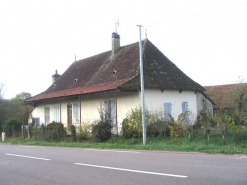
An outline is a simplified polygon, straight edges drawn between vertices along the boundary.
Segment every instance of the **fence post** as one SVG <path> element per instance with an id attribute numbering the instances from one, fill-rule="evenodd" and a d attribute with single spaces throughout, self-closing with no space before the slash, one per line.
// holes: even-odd
<path id="1" fill-rule="evenodd" d="M 22 135 L 25 140 L 25 135 L 24 131 L 25 133 L 24 129 L 24 125 L 21 126 L 22 130 Z"/>
<path id="2" fill-rule="evenodd" d="M 30 139 L 30 131 L 29 124 L 27 127 L 28 139 Z"/>
<path id="3" fill-rule="evenodd" d="M 14 135 L 14 129 L 12 124 L 12 137 L 16 137 Z"/>

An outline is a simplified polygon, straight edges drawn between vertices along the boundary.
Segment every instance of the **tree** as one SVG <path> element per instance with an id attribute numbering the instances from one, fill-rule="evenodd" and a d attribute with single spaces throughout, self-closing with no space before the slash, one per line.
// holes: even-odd
<path id="1" fill-rule="evenodd" d="M 23 92 L 18 94 L 13 98 L 12 99 L 11 98 L 12 116 L 17 118 L 22 121 L 23 124 L 27 123 L 27 119 L 30 114 L 32 110 L 32 107 L 29 105 L 25 105 L 24 100 L 30 98 L 31 96 L 31 94 L 26 92 Z"/>

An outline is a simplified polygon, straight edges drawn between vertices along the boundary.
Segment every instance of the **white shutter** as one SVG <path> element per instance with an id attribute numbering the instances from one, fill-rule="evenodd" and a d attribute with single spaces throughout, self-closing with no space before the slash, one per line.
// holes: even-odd
<path id="1" fill-rule="evenodd" d="M 165 121 L 170 121 L 171 118 L 169 117 L 172 116 L 172 106 L 171 102 L 165 102 L 164 105 L 164 117 Z"/>
<path id="2" fill-rule="evenodd" d="M 40 123 L 40 118 L 38 117 L 36 118 L 34 118 L 34 123 L 35 121 L 34 125 L 35 123 L 35 127 L 39 127 Z"/>
<path id="3" fill-rule="evenodd" d="M 188 102 L 183 102 L 181 103 L 182 109 L 182 113 L 186 111 L 188 111 Z"/>
<path id="4" fill-rule="evenodd" d="M 182 113 L 186 112 L 184 111 L 189 111 L 188 104 L 188 102 L 183 102 L 181 103 L 182 109 Z M 187 122 L 189 119 L 188 114 L 186 114 L 183 120 L 183 121 Z"/>
<path id="5" fill-rule="evenodd" d="M 55 122 L 59 122 L 59 106 L 54 106 L 54 120 Z"/>
<path id="6" fill-rule="evenodd" d="M 72 112 L 72 122 L 75 123 L 79 123 L 79 103 L 73 103 Z"/>
<path id="7" fill-rule="evenodd" d="M 45 123 L 46 125 L 50 123 L 50 107 L 46 107 L 45 110 Z"/>

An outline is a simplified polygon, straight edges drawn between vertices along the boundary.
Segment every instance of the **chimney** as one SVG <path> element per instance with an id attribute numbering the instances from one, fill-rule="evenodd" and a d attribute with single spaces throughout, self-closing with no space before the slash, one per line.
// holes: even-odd
<path id="1" fill-rule="evenodd" d="M 54 75 L 52 75 L 52 85 L 60 76 L 57 72 L 57 70 L 56 70 Z"/>
<path id="2" fill-rule="evenodd" d="M 118 51 L 120 47 L 120 37 L 117 33 L 113 32 L 112 35 L 112 55 L 115 55 Z"/>

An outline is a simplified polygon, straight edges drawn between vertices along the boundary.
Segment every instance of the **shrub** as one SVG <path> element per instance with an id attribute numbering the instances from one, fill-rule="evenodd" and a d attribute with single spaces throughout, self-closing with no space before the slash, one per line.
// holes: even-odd
<path id="1" fill-rule="evenodd" d="M 76 142 L 77 138 L 76 137 L 76 130 L 74 125 L 71 125 L 71 130 L 72 142 Z"/>
<path id="2" fill-rule="evenodd" d="M 91 134 L 92 126 L 91 125 L 87 123 L 83 123 L 80 128 L 80 132 L 78 137 L 80 141 L 85 140 L 89 138 Z"/>
<path id="3" fill-rule="evenodd" d="M 165 121 L 163 115 L 162 111 L 155 111 L 150 113 L 150 121 L 147 125 L 147 135 L 152 137 L 159 136 L 163 136 L 161 137 L 168 136 L 170 133 L 169 125 L 170 123 L 169 121 Z M 172 120 L 172 117 L 171 118 Z"/>
<path id="4" fill-rule="evenodd" d="M 153 137 L 157 136 L 161 136 L 164 137 L 169 135 L 170 134 L 169 123 L 170 122 L 167 122 L 161 119 L 159 119 L 147 125 L 147 135 Z"/>
<path id="5" fill-rule="evenodd" d="M 104 121 L 99 121 L 97 124 L 93 125 L 92 126 L 92 135 L 95 141 L 100 141 L 98 142 L 104 141 L 110 138 L 111 138 L 111 131 L 112 127 L 110 123 L 106 121 L 102 122 Z"/>
<path id="6" fill-rule="evenodd" d="M 22 131 L 21 130 L 21 126 L 22 124 L 20 120 L 15 118 L 10 118 L 4 123 L 3 127 L 7 137 L 8 136 L 18 135 L 18 132 Z M 14 133 L 12 133 L 12 125 L 13 127 Z"/>
<path id="7" fill-rule="evenodd" d="M 59 123 L 53 122 L 49 124 L 45 127 L 43 124 L 39 127 L 41 128 L 34 128 L 34 136 L 37 140 L 38 139 L 45 141 L 59 141 L 63 140 L 66 135 L 66 130 L 64 129 L 64 125 L 61 123 Z"/>
<path id="8" fill-rule="evenodd" d="M 94 140 L 99 142 L 104 141 L 110 138 L 111 138 L 112 120 L 111 112 L 110 107 L 106 110 L 105 107 L 101 106 L 103 105 L 101 104 L 98 110 L 100 115 L 100 119 L 96 124 L 92 125 L 92 135 Z"/>
<path id="9" fill-rule="evenodd" d="M 51 122 L 53 123 L 48 124 L 46 128 L 46 133 L 47 141 L 59 141 L 63 140 L 66 135 L 66 130 L 64 129 L 64 125 L 61 123 Z"/>
<path id="10" fill-rule="evenodd" d="M 127 114 L 127 118 L 123 120 L 122 125 L 122 131 L 123 137 L 128 138 L 138 138 L 142 137 L 142 110 L 141 106 L 137 106 L 139 107 L 132 108 Z M 146 126 L 148 127 L 149 124 L 155 120 L 154 116 L 152 115 L 150 111 L 146 108 L 145 112 L 146 116 Z"/>

